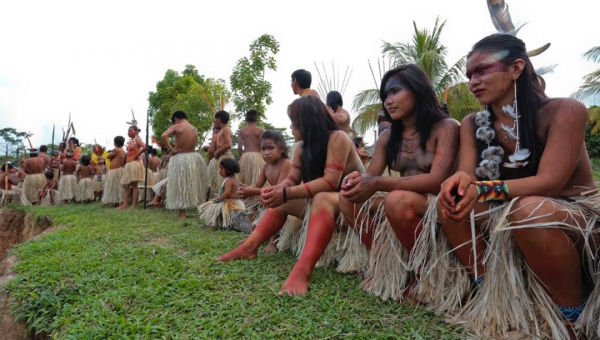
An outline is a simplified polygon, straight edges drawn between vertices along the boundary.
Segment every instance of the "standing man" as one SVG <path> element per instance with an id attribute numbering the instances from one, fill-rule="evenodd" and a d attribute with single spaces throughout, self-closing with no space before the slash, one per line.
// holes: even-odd
<path id="1" fill-rule="evenodd" d="M 205 201 L 207 168 L 205 160 L 196 150 L 198 130 L 188 122 L 186 113 L 182 111 L 176 111 L 172 116 L 171 121 L 173 125 L 162 134 L 161 138 L 165 147 L 170 153 L 169 165 L 167 169 L 167 175 L 168 181 L 166 195 L 166 208 L 172 210 L 179 209 L 179 219 L 186 218 L 185 209 L 196 208 Z M 175 147 L 171 145 L 168 137 L 175 134 Z"/>
<path id="2" fill-rule="evenodd" d="M 44 161 L 44 171 L 51 170 L 50 164 L 51 166 L 51 158 L 47 153 L 48 149 L 46 145 L 41 145 L 40 148 L 39 157 L 43 159 Z"/>
<path id="3" fill-rule="evenodd" d="M 261 156 L 259 142 L 264 129 L 256 125 L 258 118 L 258 112 L 252 108 L 246 114 L 246 118 L 247 126 L 238 131 L 238 150 L 240 158 L 240 171 L 239 178 L 240 182 L 249 185 L 255 185 L 261 171 L 264 162 Z"/>
<path id="4" fill-rule="evenodd" d="M 332 91 L 327 94 L 326 103 L 326 107 L 328 111 L 341 130 L 347 133 L 350 137 L 354 137 L 350 129 L 350 122 L 351 122 L 349 113 L 343 108 L 343 102 L 341 94 L 337 91 Z"/>
<path id="5" fill-rule="evenodd" d="M 232 132 L 228 125 L 230 117 L 229 112 L 220 109 L 215 115 L 215 120 L 214 125 L 221 130 L 216 136 L 213 136 L 216 140 L 215 150 L 213 155 L 215 160 L 212 167 L 209 169 L 211 181 L 210 186 L 210 198 L 214 198 L 213 195 L 219 192 L 223 179 L 219 174 L 219 165 L 222 160 L 228 158 L 234 158 L 234 157 L 231 151 L 232 145 Z"/>
<path id="6" fill-rule="evenodd" d="M 46 184 L 46 178 L 44 174 L 45 168 L 45 163 L 44 158 L 38 157 L 39 153 L 37 149 L 30 149 L 30 158 L 26 160 L 22 159 L 21 163 L 22 165 L 22 169 L 26 175 L 23 184 L 23 192 L 28 201 L 32 203 L 38 203 L 37 191 L 43 189 Z"/>
<path id="7" fill-rule="evenodd" d="M 310 88 L 312 80 L 311 73 L 303 69 L 300 69 L 293 72 L 291 76 L 291 86 L 294 94 L 298 95 L 302 97 L 306 95 L 313 96 L 320 99 L 318 92 Z"/>

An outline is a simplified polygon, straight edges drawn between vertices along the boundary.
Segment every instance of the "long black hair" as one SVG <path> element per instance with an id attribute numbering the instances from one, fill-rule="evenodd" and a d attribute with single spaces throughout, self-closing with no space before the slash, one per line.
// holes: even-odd
<path id="1" fill-rule="evenodd" d="M 519 121 L 519 135 L 521 147 L 529 149 L 530 157 L 528 164 L 520 170 L 520 176 L 525 177 L 536 175 L 543 150 L 543 146 L 537 135 L 537 125 L 538 111 L 547 98 L 543 90 L 534 68 L 527 54 L 525 43 L 521 40 L 511 35 L 503 34 L 494 34 L 484 38 L 475 44 L 467 56 L 467 59 L 477 52 L 495 54 L 503 57 L 499 60 L 507 67 L 511 65 L 518 59 L 522 59 L 525 63 L 524 68 L 516 82 L 518 103 L 517 104 L 518 112 L 521 117 Z M 478 157 L 480 157 L 482 150 L 488 147 L 484 141 L 477 140 Z M 492 113 L 491 118 L 492 123 L 496 119 L 490 104 L 487 109 Z"/>
<path id="2" fill-rule="evenodd" d="M 303 142 L 302 146 L 301 165 L 302 178 L 305 183 L 323 176 L 326 162 L 329 137 L 330 132 L 338 131 L 339 127 L 328 112 L 324 104 L 318 99 L 312 96 L 305 96 L 295 100 L 288 106 L 288 115 L 292 122 L 293 126 L 300 130 Z"/>
<path id="3" fill-rule="evenodd" d="M 419 142 L 419 146 L 424 152 L 426 149 L 426 144 L 431 134 L 431 130 L 434 125 L 441 120 L 450 117 L 440 109 L 432 84 L 423 70 L 414 64 L 405 64 L 388 71 L 384 75 L 381 82 L 380 96 L 383 105 L 385 102 L 386 98 L 385 87 L 387 82 L 393 78 L 397 78 L 405 88 L 414 94 L 414 104 L 415 124 L 416 130 L 420 137 Z M 382 109 L 387 120 L 391 122 L 391 132 L 385 149 L 387 166 L 391 169 L 396 161 L 403 142 L 403 135 L 404 127 L 401 121 L 393 121 L 384 104 Z"/>

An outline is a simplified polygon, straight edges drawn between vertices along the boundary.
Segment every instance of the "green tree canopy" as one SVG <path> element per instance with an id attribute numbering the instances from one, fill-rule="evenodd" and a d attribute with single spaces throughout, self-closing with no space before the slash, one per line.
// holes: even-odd
<path id="1" fill-rule="evenodd" d="M 236 118 L 240 118 L 240 113 L 253 109 L 257 110 L 261 118 L 265 117 L 266 106 L 272 103 L 271 91 L 272 85 L 264 79 L 265 70 L 268 69 L 275 71 L 277 69 L 275 57 L 279 50 L 279 44 L 272 35 L 264 34 L 254 41 L 250 46 L 250 56 L 239 59 L 231 75 L 230 80 L 233 97 L 232 98 L 237 114 L 232 115 Z"/>
<path id="2" fill-rule="evenodd" d="M 173 112 L 180 110 L 186 112 L 189 122 L 199 130 L 199 142 L 203 143 L 206 131 L 209 131 L 214 120 L 214 113 L 225 106 L 230 95 L 224 80 L 220 79 L 206 78 L 198 73 L 194 65 L 186 65 L 185 70 L 180 74 L 173 70 L 167 70 L 163 79 L 156 84 L 156 91 L 149 93 L 149 114 L 152 126 L 152 134 L 160 141 L 160 136 L 171 124 L 170 119 Z"/>
<path id="3" fill-rule="evenodd" d="M 17 131 L 15 128 L 8 127 L 0 129 L 0 158 L 2 163 L 9 161 L 13 161 L 17 158 L 19 153 L 24 151 L 25 149 L 23 146 L 23 140 L 29 133 Z"/>
<path id="4" fill-rule="evenodd" d="M 447 103 L 452 117 L 460 121 L 468 114 L 480 110 L 481 106 L 474 96 L 470 93 L 466 84 L 464 74 L 466 59 L 462 58 L 450 66 L 446 63 L 447 49 L 441 42 L 441 35 L 445 22 L 440 23 L 438 17 L 432 30 L 424 29 L 419 29 L 413 20 L 414 29 L 412 42 L 406 43 L 401 42 L 391 43 L 383 41 L 382 50 L 384 58 L 390 61 L 389 69 L 408 63 L 414 63 L 424 70 L 433 84 L 434 89 L 440 100 Z M 362 135 L 370 128 L 376 126 L 377 113 L 381 106 L 379 88 L 363 90 L 354 99 L 353 108 L 358 114 L 353 123 L 353 128 Z M 375 81 L 378 87 L 380 79 Z"/>

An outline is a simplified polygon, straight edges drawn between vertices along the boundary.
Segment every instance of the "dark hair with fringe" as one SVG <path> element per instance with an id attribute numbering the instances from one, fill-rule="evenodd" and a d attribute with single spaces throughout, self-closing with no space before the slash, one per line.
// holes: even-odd
<path id="1" fill-rule="evenodd" d="M 254 109 L 251 109 L 247 111 L 245 115 L 245 120 L 248 122 L 256 122 L 258 119 L 259 114 L 257 113 L 259 112 Z"/>
<path id="2" fill-rule="evenodd" d="M 522 59 L 525 63 L 524 69 L 516 81 L 517 85 L 518 111 L 521 117 L 519 124 L 519 134 L 521 147 L 529 149 L 531 155 L 528 164 L 520 170 L 520 176 L 525 177 L 536 175 L 543 150 L 543 146 L 537 135 L 537 125 L 538 111 L 547 98 L 542 88 L 534 68 L 527 54 L 525 43 L 521 40 L 511 35 L 503 34 L 492 34 L 482 39 L 473 46 L 471 51 L 467 56 L 469 59 L 475 52 L 506 55 L 500 60 L 506 66 L 510 66 L 518 59 Z M 477 157 L 480 158 L 481 153 L 488 145 L 482 141 L 477 140 Z M 491 114 L 490 119 L 493 125 L 495 119 L 495 115 L 490 104 L 487 108 Z M 496 141 L 493 144 L 497 145 Z"/>
<path id="3" fill-rule="evenodd" d="M 385 149 L 386 157 L 386 163 L 389 169 L 392 169 L 402 148 L 404 127 L 401 121 L 394 121 L 385 107 L 386 94 L 385 89 L 387 82 L 393 78 L 397 78 L 405 88 L 414 94 L 414 107 L 415 123 L 416 129 L 420 137 L 419 146 L 424 152 L 426 149 L 426 144 L 431 134 L 431 130 L 434 125 L 441 120 L 450 117 L 440 109 L 433 87 L 429 79 L 423 70 L 414 64 L 405 64 L 388 71 L 384 75 L 381 82 L 380 97 L 382 102 L 384 115 L 387 121 L 391 122 L 390 135 Z"/>
<path id="4" fill-rule="evenodd" d="M 89 166 L 91 162 L 91 159 L 89 155 L 82 155 L 80 160 L 82 165 L 87 166 Z"/>
<path id="5" fill-rule="evenodd" d="M 227 158 L 222 160 L 221 160 L 220 164 L 224 169 L 226 173 L 226 176 L 229 177 L 234 176 L 235 174 L 240 172 L 239 164 L 237 160 L 233 158 Z"/>
<path id="6" fill-rule="evenodd" d="M 220 120 L 223 124 L 227 124 L 228 123 L 230 119 L 230 115 L 227 111 L 221 110 L 215 113 L 215 118 Z"/>
<path id="7" fill-rule="evenodd" d="M 302 147 L 301 165 L 302 179 L 306 183 L 312 180 L 323 176 L 326 162 L 329 134 L 339 129 L 337 124 L 328 112 L 322 101 L 312 96 L 304 96 L 293 101 L 288 108 L 288 115 L 292 121 L 292 125 L 299 129 L 301 133 L 303 142 Z"/>
<path id="8" fill-rule="evenodd" d="M 336 111 L 338 107 L 342 107 L 343 105 L 343 100 L 341 94 L 337 91 L 330 91 L 327 95 L 326 100 L 326 104 L 331 107 L 334 111 Z"/>
<path id="9" fill-rule="evenodd" d="M 171 121 L 172 124 L 175 124 L 175 119 L 183 119 L 187 120 L 188 119 L 186 113 L 182 111 L 177 111 L 172 114 Z"/>
<path id="10" fill-rule="evenodd" d="M 310 72 L 303 69 L 299 69 L 299 70 L 294 71 L 291 76 L 292 80 L 296 80 L 298 86 L 301 88 L 305 89 L 310 88 L 312 81 L 312 77 Z"/>
<path id="11" fill-rule="evenodd" d="M 285 142 L 285 140 L 281 132 L 276 130 L 266 130 L 260 135 L 259 145 L 259 147 L 263 140 L 267 139 L 272 140 L 279 149 L 281 153 L 281 157 L 284 158 L 289 158 L 288 155 L 288 148 Z"/>

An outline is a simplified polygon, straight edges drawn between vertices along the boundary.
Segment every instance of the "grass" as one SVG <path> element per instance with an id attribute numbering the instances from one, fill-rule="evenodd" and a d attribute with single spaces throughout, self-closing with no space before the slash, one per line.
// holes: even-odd
<path id="1" fill-rule="evenodd" d="M 44 333 L 55 339 L 229 339 L 237 338 L 252 339 L 278 338 L 311 339 L 456 339 L 462 337 L 462 331 L 447 325 L 421 307 L 410 307 L 368 295 L 358 288 L 359 280 L 356 276 L 339 274 L 332 268 L 318 268 L 314 274 L 312 287 L 308 296 L 298 298 L 278 297 L 277 292 L 296 260 L 289 252 L 259 256 L 259 260 L 216 263 L 215 257 L 237 245 L 244 235 L 234 232 L 205 230 L 197 217 L 179 221 L 174 214 L 163 210 L 136 210 L 124 212 L 92 204 L 54 207 L 15 208 L 38 215 L 50 216 L 54 224 L 69 226 L 17 247 L 14 251 L 21 261 L 15 268 L 19 276 L 4 288 L 18 301 L 15 315 L 37 333 Z"/>

